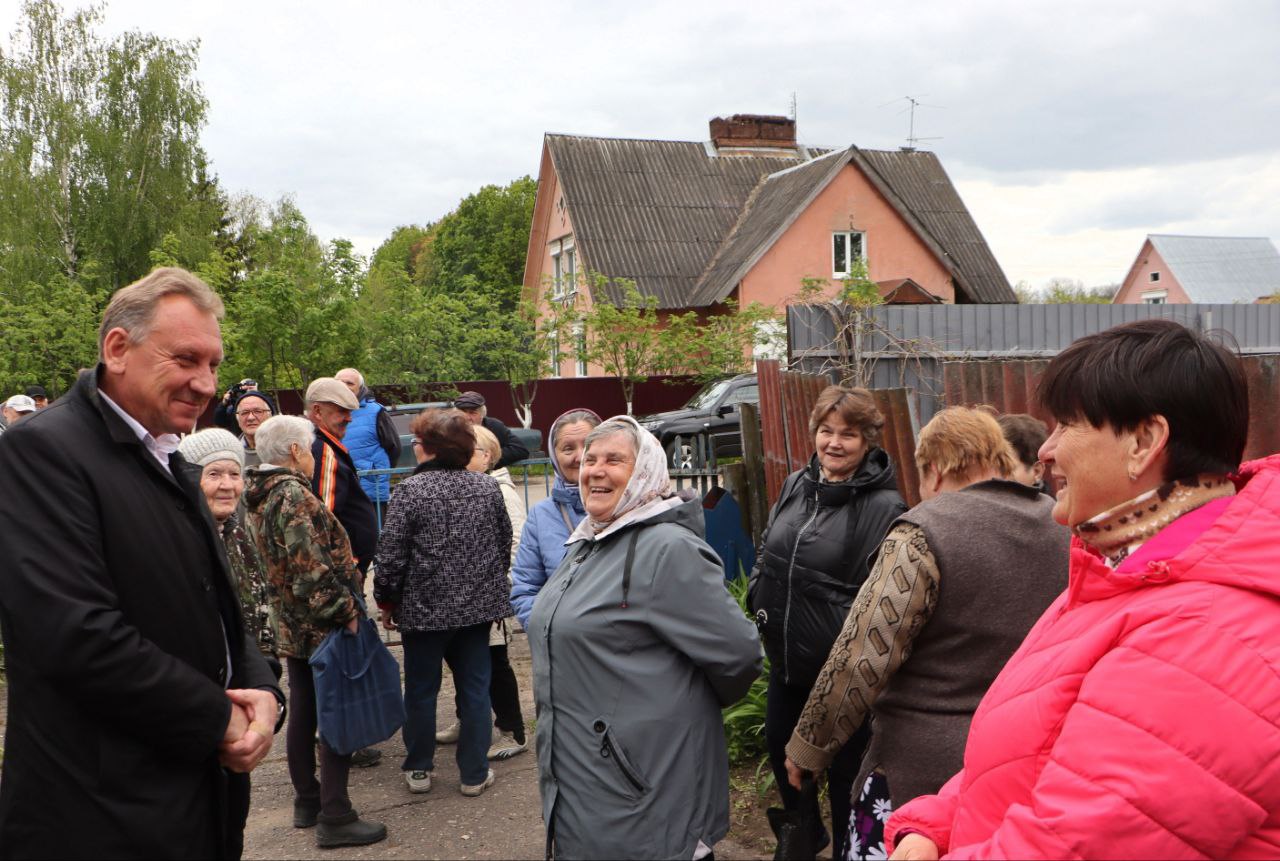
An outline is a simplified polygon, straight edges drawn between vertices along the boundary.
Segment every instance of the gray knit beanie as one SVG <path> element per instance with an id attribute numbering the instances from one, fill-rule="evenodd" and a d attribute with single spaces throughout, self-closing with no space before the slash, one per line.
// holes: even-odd
<path id="1" fill-rule="evenodd" d="M 243 470 L 244 464 L 244 446 L 236 436 L 222 428 L 209 428 L 187 436 L 180 442 L 179 451 L 184 459 L 191 463 L 202 467 L 218 460 L 234 460 Z"/>

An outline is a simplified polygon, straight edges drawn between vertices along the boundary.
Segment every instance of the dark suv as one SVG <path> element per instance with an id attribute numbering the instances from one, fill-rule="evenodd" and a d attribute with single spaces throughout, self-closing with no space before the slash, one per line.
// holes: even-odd
<path id="1" fill-rule="evenodd" d="M 410 429 L 413 419 L 425 409 L 451 407 L 451 402 L 441 401 L 398 405 L 385 408 L 400 437 L 402 448 L 399 462 L 393 467 L 414 467 L 416 463 L 412 447 L 413 436 Z M 541 432 L 535 429 L 526 429 L 518 426 L 509 428 L 515 438 L 530 451 L 529 459 L 545 457 L 541 449 Z"/>
<path id="2" fill-rule="evenodd" d="M 710 452 L 717 458 L 740 456 L 742 451 L 739 403 L 759 404 L 758 380 L 755 374 L 743 374 L 707 384 L 680 409 L 637 418 L 639 423 L 657 437 L 666 451 L 671 467 L 685 469 L 703 466 Z"/>

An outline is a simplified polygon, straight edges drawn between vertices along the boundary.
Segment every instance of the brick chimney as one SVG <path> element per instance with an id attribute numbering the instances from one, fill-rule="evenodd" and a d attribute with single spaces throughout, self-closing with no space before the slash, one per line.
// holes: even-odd
<path id="1" fill-rule="evenodd" d="M 794 120 L 786 117 L 748 114 L 736 114 L 728 118 L 717 117 L 710 121 L 710 138 L 717 148 L 765 148 L 796 149 L 796 126 Z"/>

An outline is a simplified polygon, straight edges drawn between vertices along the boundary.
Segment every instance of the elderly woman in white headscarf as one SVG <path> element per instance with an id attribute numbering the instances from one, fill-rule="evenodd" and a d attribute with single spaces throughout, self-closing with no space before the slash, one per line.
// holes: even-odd
<path id="1" fill-rule="evenodd" d="M 539 777 L 548 846 L 555 858 L 702 858 L 729 828 L 728 763 L 720 709 L 740 700 L 760 673 L 762 658 L 756 630 L 727 593 L 721 562 L 705 541 L 701 502 L 682 500 L 673 493 L 661 445 L 629 416 L 604 421 L 587 436 L 579 480 L 586 516 L 569 536 L 566 557 L 536 596 L 528 628 L 534 669 Z"/>

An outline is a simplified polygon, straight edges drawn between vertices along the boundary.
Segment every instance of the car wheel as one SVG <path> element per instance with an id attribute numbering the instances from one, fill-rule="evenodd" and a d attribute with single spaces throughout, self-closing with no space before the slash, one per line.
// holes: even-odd
<path id="1" fill-rule="evenodd" d="M 677 438 L 668 442 L 665 447 L 668 464 L 671 468 L 679 470 L 689 470 L 694 468 L 694 458 L 695 454 L 693 445 L 682 438 Z"/>

